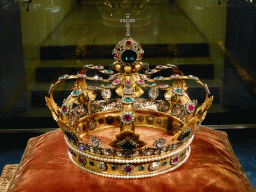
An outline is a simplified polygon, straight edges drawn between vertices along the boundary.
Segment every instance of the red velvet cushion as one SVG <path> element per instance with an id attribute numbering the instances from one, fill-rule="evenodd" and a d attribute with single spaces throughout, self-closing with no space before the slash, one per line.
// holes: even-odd
<path id="1" fill-rule="evenodd" d="M 30 139 L 20 164 L 19 168 L 11 185 L 8 191 L 37 192 L 55 191 L 68 192 L 77 192 L 84 191 L 88 192 L 103 191 L 135 191 L 144 192 L 165 191 L 180 192 L 184 191 L 188 192 L 195 191 L 208 191 L 212 192 L 227 191 L 246 192 L 255 190 L 250 183 L 232 149 L 226 133 L 220 131 L 212 130 L 208 128 L 200 127 L 196 133 L 194 140 L 191 145 L 191 154 L 187 161 L 179 168 L 171 172 L 154 177 L 141 179 L 132 179 L 128 180 L 124 179 L 114 179 L 102 177 L 83 171 L 72 163 L 68 156 L 68 148 L 64 140 L 64 136 L 62 132 L 58 130 Z"/>

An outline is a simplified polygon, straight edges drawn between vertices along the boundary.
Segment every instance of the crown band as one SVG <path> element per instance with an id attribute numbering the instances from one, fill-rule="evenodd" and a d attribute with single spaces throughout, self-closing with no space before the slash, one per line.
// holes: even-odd
<path id="1" fill-rule="evenodd" d="M 144 152 L 146 153 L 140 155 L 140 156 L 144 156 L 147 158 L 135 159 L 130 159 L 114 158 L 113 153 L 110 153 L 113 155 L 100 154 L 102 155 L 98 154 L 92 153 L 97 150 L 102 151 L 104 151 L 104 148 L 103 150 L 95 147 L 93 148 L 88 147 L 87 151 L 85 146 L 84 151 L 80 150 L 76 145 L 71 143 L 67 137 L 68 136 L 65 136 L 65 140 L 68 146 L 71 150 L 76 152 L 79 154 L 95 160 L 99 160 L 107 162 L 118 163 L 116 162 L 123 163 L 130 163 L 147 162 L 157 160 L 161 160 L 168 157 L 173 156 L 180 152 L 189 146 L 193 140 L 194 136 L 194 134 L 190 134 L 192 135 L 190 139 L 185 143 L 182 145 L 181 145 L 173 150 L 166 151 L 160 152 L 160 156 L 153 153 L 149 155 L 145 154 L 148 152 Z M 118 157 L 117 153 L 115 156 Z M 90 154 L 90 151 L 94 151 L 92 152 Z M 122 154 L 121 158 L 123 156 Z"/>
<path id="2" fill-rule="evenodd" d="M 103 162 L 102 159 L 90 160 L 91 156 L 87 160 L 83 158 L 83 162 L 79 161 L 78 151 L 69 151 L 68 153 L 70 158 L 72 162 L 80 168 L 86 171 L 97 175 L 111 178 L 130 179 L 135 179 L 142 178 L 151 177 L 162 174 L 167 173 L 176 169 L 186 162 L 190 154 L 191 149 L 189 145 L 183 148 L 176 152 L 181 154 L 179 155 L 176 154 L 161 160 L 155 160 L 144 162 L 137 162 L 122 160 L 123 163 L 114 162 L 114 164 L 111 162 Z M 133 172 L 128 174 L 123 169 L 126 165 L 131 166 L 135 167 L 134 168 Z M 104 164 L 104 171 L 101 167 L 97 166 L 97 162 L 99 166 L 99 164 Z M 133 165 L 128 164 L 133 162 Z M 128 171 L 131 171 L 128 166 Z M 72 149 L 76 150 L 75 148 Z"/>

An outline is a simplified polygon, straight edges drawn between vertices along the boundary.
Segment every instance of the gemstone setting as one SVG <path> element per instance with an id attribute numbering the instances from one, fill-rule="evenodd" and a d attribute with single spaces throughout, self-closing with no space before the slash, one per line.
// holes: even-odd
<path id="1" fill-rule="evenodd" d="M 122 97 L 122 102 L 125 104 L 132 104 L 134 102 L 134 98 L 128 96 L 123 98 Z"/>
<path id="2" fill-rule="evenodd" d="M 184 95 L 184 91 L 180 88 L 174 88 L 173 91 L 173 93 L 181 96 Z"/>
<path id="3" fill-rule="evenodd" d="M 124 84 L 126 86 L 132 86 L 132 82 L 130 81 L 125 81 Z"/>
<path id="4" fill-rule="evenodd" d="M 146 166 L 142 165 L 138 168 L 142 171 L 146 168 L 144 167 Z"/>
<path id="5" fill-rule="evenodd" d="M 95 86 L 89 86 L 88 89 L 91 90 L 97 90 L 99 88 Z"/>
<path id="6" fill-rule="evenodd" d="M 78 157 L 78 161 L 81 165 L 85 166 L 86 164 L 86 160 L 84 156 L 79 155 Z"/>
<path id="7" fill-rule="evenodd" d="M 113 170 L 117 170 L 117 166 L 116 165 L 112 165 L 111 168 Z"/>
<path id="8" fill-rule="evenodd" d="M 116 85 L 120 84 L 121 81 L 118 79 L 115 80 L 111 83 L 116 86 Z"/>
<path id="9" fill-rule="evenodd" d="M 145 81 L 141 79 L 139 80 L 137 80 L 137 84 L 141 85 L 146 83 L 145 82 Z"/>
<path id="10" fill-rule="evenodd" d="M 94 147 L 101 147 L 101 143 L 102 144 L 100 139 L 95 136 L 92 136 L 92 134 L 89 138 L 89 139 Z"/>
<path id="11" fill-rule="evenodd" d="M 107 166 L 105 162 L 99 162 L 97 166 L 98 166 L 98 168 L 104 171 L 107 170 Z"/>
<path id="12" fill-rule="evenodd" d="M 128 125 L 129 124 L 133 123 L 135 118 L 133 114 L 129 112 L 124 113 L 121 117 L 121 121 L 126 124 Z"/>
<path id="13" fill-rule="evenodd" d="M 153 146 L 156 148 L 162 148 L 164 145 L 166 141 L 166 139 L 162 138 L 161 138 L 157 140 L 153 143 Z"/>
<path id="14" fill-rule="evenodd" d="M 149 95 L 150 99 L 154 100 L 159 96 L 159 92 L 157 88 L 151 88 L 149 91 Z"/>
<path id="15" fill-rule="evenodd" d="M 61 81 L 66 79 L 70 76 L 66 74 L 61 76 L 57 79 L 60 81 Z"/>
<path id="16" fill-rule="evenodd" d="M 165 84 L 164 84 L 157 86 L 161 89 L 164 89 L 169 88 L 169 85 Z"/>
<path id="17" fill-rule="evenodd" d="M 171 75 L 171 79 L 179 79 L 180 77 L 180 75 L 174 74 L 175 75 Z"/>
<path id="18" fill-rule="evenodd" d="M 192 102 L 188 102 L 186 105 L 186 109 L 188 113 L 193 113 L 195 110 L 195 104 Z"/>
<path id="19" fill-rule="evenodd" d="M 61 111 L 63 115 L 67 115 L 69 112 L 69 108 L 70 108 L 68 103 L 64 103 L 61 108 Z"/>
<path id="20" fill-rule="evenodd" d="M 187 76 L 191 79 L 196 81 L 200 79 L 199 78 L 193 75 L 191 75 Z"/>
<path id="21" fill-rule="evenodd" d="M 133 171 L 134 173 L 134 166 L 130 164 L 125 164 L 127 165 L 123 165 L 122 168 L 123 172 L 127 175 L 130 175 Z"/>
<path id="22" fill-rule="evenodd" d="M 175 156 L 171 158 L 170 164 L 174 165 L 175 164 L 179 161 L 179 157 L 177 156 Z"/>
<path id="23" fill-rule="evenodd" d="M 154 171 L 158 169 L 160 167 L 160 163 L 158 162 L 154 162 L 150 164 L 149 169 L 150 171 Z"/>
<path id="24" fill-rule="evenodd" d="M 72 91 L 71 95 L 75 97 L 82 95 L 82 93 L 83 93 L 81 89 L 77 90 Z"/>
<path id="25" fill-rule="evenodd" d="M 132 62 L 136 61 L 137 57 L 137 53 L 135 51 L 131 50 L 126 50 L 122 53 L 121 57 L 124 62 L 129 63 L 134 63 Z"/>
<path id="26" fill-rule="evenodd" d="M 78 74 L 77 76 L 80 78 L 85 78 L 88 77 L 84 74 Z"/>
<path id="27" fill-rule="evenodd" d="M 156 80 L 163 80 L 163 76 L 157 76 L 153 79 Z"/>

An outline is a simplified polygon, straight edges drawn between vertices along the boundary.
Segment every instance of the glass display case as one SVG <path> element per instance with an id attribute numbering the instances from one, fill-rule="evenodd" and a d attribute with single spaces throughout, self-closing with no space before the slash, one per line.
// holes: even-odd
<path id="1" fill-rule="evenodd" d="M 102 65 L 106 68 L 110 68 L 113 61 L 112 50 L 116 42 L 120 41 L 125 33 L 125 27 L 119 21 L 128 11 L 137 22 L 131 24 L 131 36 L 141 44 L 145 51 L 142 62 L 147 64 L 148 69 L 163 64 L 170 64 L 177 65 L 185 75 L 194 75 L 205 81 L 214 97 L 213 103 L 203 124 L 208 125 L 230 125 L 249 126 L 255 123 L 251 116 L 254 112 L 256 103 L 255 98 L 255 89 L 254 44 L 255 38 L 253 34 L 254 24 L 253 7 L 254 1 L 188 1 L 184 0 L 170 1 L 145 0 L 137 1 L 69 1 L 54 0 L 50 1 L 2 1 L 1 8 L 2 45 L 1 96 L 1 117 L 8 122 L 16 118 L 25 122 L 22 126 L 37 128 L 56 127 L 50 112 L 46 106 L 45 97 L 51 84 L 60 76 L 66 74 L 75 74 L 86 64 Z M 72 83 L 60 85 L 57 91 L 56 98 L 60 105 L 71 87 Z M 192 84 L 192 88 L 187 91 L 195 98 L 204 90 Z M 39 120 L 37 124 L 32 123 L 32 119 Z M 17 127 L 11 124 L 9 128 Z M 28 123 L 27 118 L 32 124 Z"/>
<path id="2" fill-rule="evenodd" d="M 130 12 L 130 32 L 133 39 L 139 42 L 144 51 L 143 58 L 144 72 L 159 66 L 168 64 L 175 65 L 186 75 L 193 75 L 200 78 L 208 87 L 213 98 L 213 102 L 202 125 L 215 129 L 241 129 L 252 128 L 246 135 L 245 140 L 256 126 L 254 115 L 256 111 L 256 68 L 254 62 L 256 58 L 255 48 L 256 38 L 254 34 L 255 28 L 255 0 L 115 0 L 21 0 L 1 1 L 0 4 L 1 69 L 0 88 L 0 115 L 3 126 L 0 131 L 2 133 L 29 133 L 26 140 L 34 134 L 40 134 L 58 128 L 58 124 L 54 120 L 45 99 L 52 84 L 65 74 L 76 75 L 84 66 L 92 64 L 96 66 L 101 65 L 107 70 L 112 70 L 115 55 L 111 52 L 117 43 L 122 40 L 127 32 L 125 26 L 120 20 L 125 19 L 125 14 Z M 65 99 L 72 91 L 72 87 L 75 81 L 67 81 L 55 87 L 55 101 L 60 107 Z M 196 99 L 200 105 L 204 100 L 204 88 L 193 82 L 188 82 L 188 93 L 191 99 Z M 93 77 L 100 75 L 97 71 L 88 70 L 87 75 Z M 247 172 L 247 174 L 251 174 L 250 181 L 255 181 L 256 172 Z M 100 86 L 101 82 L 89 82 L 88 86 Z M 252 137 L 249 143 L 253 146 L 256 140 Z M 229 133 L 239 138 L 240 132 Z M 246 161 L 255 163 L 255 152 L 252 159 Z M 169 71 L 164 76 L 171 76 L 173 72 Z M 236 140 L 231 139 L 231 144 L 235 146 Z M 163 83 L 170 85 L 171 81 Z M 248 151 L 253 148 L 249 147 Z"/>

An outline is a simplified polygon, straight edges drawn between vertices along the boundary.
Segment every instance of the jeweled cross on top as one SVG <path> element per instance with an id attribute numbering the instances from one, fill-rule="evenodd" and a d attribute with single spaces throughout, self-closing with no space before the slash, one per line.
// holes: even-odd
<path id="1" fill-rule="evenodd" d="M 130 18 L 130 13 L 126 13 L 126 18 L 124 19 L 120 19 L 120 23 L 125 23 L 126 25 L 125 24 L 126 28 L 126 37 L 129 38 L 130 36 L 130 23 L 135 23 L 136 21 L 136 19 L 132 18 Z"/>

